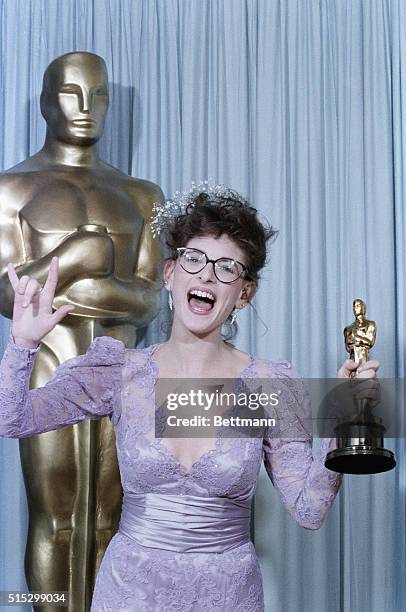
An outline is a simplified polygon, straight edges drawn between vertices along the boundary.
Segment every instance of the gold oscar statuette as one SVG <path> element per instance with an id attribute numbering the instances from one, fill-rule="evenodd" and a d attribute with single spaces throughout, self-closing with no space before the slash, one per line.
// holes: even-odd
<path id="1" fill-rule="evenodd" d="M 324 465 L 329 469 L 340 473 L 359 474 L 372 474 L 392 470 L 396 465 L 393 453 L 384 447 L 383 435 L 385 430 L 381 417 L 372 415 L 370 399 L 352 399 L 355 409 L 353 414 L 338 419 L 338 423 L 334 430 L 337 437 L 337 448 L 328 454 Z M 358 364 L 366 363 L 376 338 L 376 323 L 366 318 L 366 306 L 362 299 L 354 299 L 353 304 L 353 310 L 356 320 L 344 329 L 345 346 L 350 358 Z"/>

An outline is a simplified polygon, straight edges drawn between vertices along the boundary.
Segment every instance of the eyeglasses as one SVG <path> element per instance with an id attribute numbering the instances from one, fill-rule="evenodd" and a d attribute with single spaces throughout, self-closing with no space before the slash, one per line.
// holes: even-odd
<path id="1" fill-rule="evenodd" d="M 201 271 L 209 263 L 213 263 L 214 273 L 218 281 L 225 283 L 232 283 L 242 276 L 246 271 L 245 265 L 238 261 L 230 258 L 223 257 L 216 260 L 210 260 L 204 252 L 198 249 L 194 248 L 181 247 L 176 249 L 178 254 L 181 267 L 187 272 L 191 274 L 195 274 Z"/>

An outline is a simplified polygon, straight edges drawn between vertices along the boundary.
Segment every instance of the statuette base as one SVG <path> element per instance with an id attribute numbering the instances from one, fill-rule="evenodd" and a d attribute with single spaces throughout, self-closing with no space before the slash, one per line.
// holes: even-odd
<path id="1" fill-rule="evenodd" d="M 357 444 L 345 445 L 348 440 L 344 438 L 337 441 L 344 444 L 326 455 L 325 467 L 336 472 L 350 474 L 374 474 L 388 471 L 394 468 L 396 465 L 393 452 L 384 448 L 374 447 L 373 445 Z"/>

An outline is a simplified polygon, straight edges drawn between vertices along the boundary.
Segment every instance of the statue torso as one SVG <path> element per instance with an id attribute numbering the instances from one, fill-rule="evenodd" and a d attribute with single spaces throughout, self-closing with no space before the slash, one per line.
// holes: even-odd
<path id="1" fill-rule="evenodd" d="M 356 340 L 355 336 L 358 335 L 365 337 L 365 339 L 372 340 L 373 334 L 375 329 L 375 325 L 374 321 L 372 321 L 365 319 L 362 323 L 357 321 L 350 325 L 346 327 L 344 331 L 347 338 L 350 339 Z"/>
<path id="2" fill-rule="evenodd" d="M 78 226 L 90 223 L 105 226 L 115 245 L 115 273 L 122 278 L 131 277 L 133 264 L 136 260 L 139 241 L 143 225 L 143 217 L 141 211 L 142 200 L 145 199 L 145 181 L 137 181 L 107 165 L 95 169 L 69 166 L 56 166 L 48 168 L 24 171 L 24 164 L 20 164 L 17 171 L 1 175 L 7 178 L 8 187 L 2 195 L 3 204 L 8 201 L 10 211 L 18 212 L 27 253 L 27 259 L 36 260 L 54 248 L 68 235 L 77 230 Z"/>

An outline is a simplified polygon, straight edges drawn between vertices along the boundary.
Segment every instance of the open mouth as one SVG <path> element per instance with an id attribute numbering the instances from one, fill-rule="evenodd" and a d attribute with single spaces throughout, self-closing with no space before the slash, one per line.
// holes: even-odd
<path id="1" fill-rule="evenodd" d="M 196 290 L 190 290 L 187 295 L 189 307 L 192 311 L 198 313 L 197 314 L 210 312 L 213 309 L 215 301 L 216 301 L 214 296 L 207 292 Z"/>

